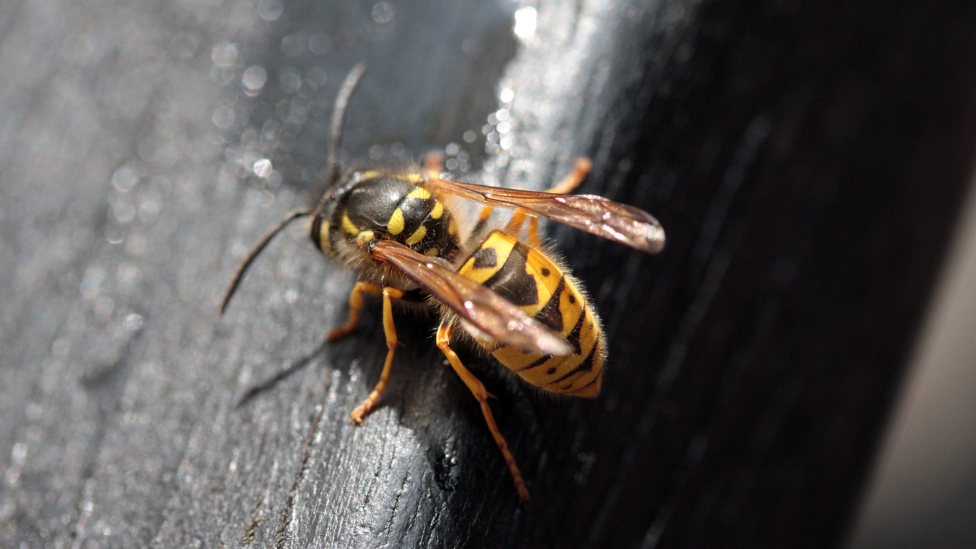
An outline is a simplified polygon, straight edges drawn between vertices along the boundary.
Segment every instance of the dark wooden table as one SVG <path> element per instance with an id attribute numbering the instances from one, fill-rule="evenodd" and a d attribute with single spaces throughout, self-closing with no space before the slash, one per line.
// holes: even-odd
<path id="1" fill-rule="evenodd" d="M 823 547 L 837 544 L 848 526 L 966 188 L 976 142 L 976 19 L 973 6 L 947 2 L 583 1 L 524 5 L 502 0 L 353 2 L 20 0 L 0 4 L 0 465 L 0 545 L 7 547 Z M 654 258 L 553 224 L 546 227 L 603 315 L 611 348 L 601 396 L 593 401 L 553 399 L 513 381 L 496 365 L 468 351 L 461 355 L 499 399 L 491 403 L 535 500 L 523 509 L 475 402 L 432 343 L 432 320 L 399 315 L 401 348 L 382 406 L 357 428 L 347 415 L 377 381 L 385 352 L 376 301 L 356 336 L 326 346 L 323 334 L 343 320 L 353 275 L 322 259 L 298 224 L 281 235 L 254 264 L 224 319 L 217 314 L 219 295 L 247 247 L 288 210 L 315 200 L 334 94 L 347 69 L 364 59 L 371 67 L 351 107 L 343 157 L 406 158 L 445 148 L 459 178 L 542 189 L 565 173 L 579 154 L 594 159 L 594 172 L 581 189 L 652 211 L 668 230 L 667 250 Z"/>

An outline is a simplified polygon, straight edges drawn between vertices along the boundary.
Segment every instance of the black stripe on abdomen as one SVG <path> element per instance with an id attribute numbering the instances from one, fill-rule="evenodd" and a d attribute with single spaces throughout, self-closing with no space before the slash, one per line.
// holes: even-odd
<path id="1" fill-rule="evenodd" d="M 558 334 L 562 334 L 564 329 L 562 312 L 560 309 L 560 299 L 562 294 L 566 287 L 565 281 L 565 277 L 560 277 L 560 279 L 554 292 L 553 292 L 545 306 L 537 312 L 534 318 L 547 326 Z"/>
<path id="2" fill-rule="evenodd" d="M 498 271 L 483 284 L 517 306 L 527 306 L 537 304 L 539 299 L 536 279 L 527 272 L 526 262 L 530 250 L 527 245 L 519 241 L 515 245 L 505 262 Z"/>
<path id="3" fill-rule="evenodd" d="M 551 384 L 555 384 L 565 380 L 574 375 L 583 372 L 588 372 L 592 371 L 594 362 L 595 354 L 599 346 L 598 344 L 594 344 L 590 352 L 585 359 L 569 372 L 558 379 L 554 380 Z"/>

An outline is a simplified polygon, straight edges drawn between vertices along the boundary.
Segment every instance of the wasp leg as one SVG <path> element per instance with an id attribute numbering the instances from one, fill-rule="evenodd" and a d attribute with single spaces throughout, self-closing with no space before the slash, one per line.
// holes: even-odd
<path id="1" fill-rule="evenodd" d="M 541 240 L 539 234 L 539 224 L 538 217 L 532 215 L 529 220 L 528 242 L 531 247 L 541 250 L 542 246 Z"/>
<path id="2" fill-rule="evenodd" d="M 519 235 L 527 217 L 528 217 L 525 211 L 521 210 L 516 210 L 506 227 L 505 232 L 514 236 L 518 236 Z"/>
<path id="3" fill-rule="evenodd" d="M 480 239 L 484 237 L 484 232 L 488 225 L 488 221 L 493 211 L 493 208 L 489 206 L 484 206 L 481 210 L 475 225 L 469 234 L 467 243 L 469 246 L 473 246 L 480 242 Z"/>
<path id="4" fill-rule="evenodd" d="M 438 177 L 443 171 L 443 165 L 441 153 L 436 151 L 431 151 L 424 156 L 423 169 L 427 177 Z"/>
<path id="5" fill-rule="evenodd" d="M 573 171 L 564 178 L 560 183 L 544 192 L 554 194 L 568 194 L 577 188 L 588 175 L 592 166 L 592 162 L 587 158 L 581 157 L 576 160 Z M 539 224 L 537 216 L 529 216 L 529 228 L 528 241 L 531 246 L 540 249 L 542 244 L 539 235 Z M 516 212 L 509 224 L 509 229 L 516 231 L 520 230 L 526 216 L 521 212 Z"/>
<path id="6" fill-rule="evenodd" d="M 560 183 L 544 192 L 555 194 L 568 194 L 577 188 L 588 175 L 592 166 L 592 162 L 587 158 L 581 157 L 576 160 L 573 171 L 568 174 Z"/>
<path id="7" fill-rule="evenodd" d="M 364 292 L 379 296 L 382 295 L 383 287 L 378 285 L 364 282 L 357 282 L 350 293 L 349 302 L 349 316 L 347 321 L 342 327 L 329 331 L 327 335 L 327 340 L 332 342 L 342 338 L 350 334 L 356 330 L 360 319 L 360 313 L 364 305 L 362 295 Z"/>
<path id="8" fill-rule="evenodd" d="M 484 206 L 481 210 L 478 217 L 477 224 L 480 226 L 486 224 L 491 215 L 493 211 L 493 208 L 489 206 Z"/>
<path id="9" fill-rule="evenodd" d="M 590 172 L 592 164 L 588 158 L 581 157 L 577 159 L 573 170 L 560 183 L 544 192 L 552 194 L 568 194 L 577 188 Z M 520 232 L 527 216 L 529 220 L 529 244 L 536 248 L 541 248 L 541 240 L 539 236 L 538 220 L 536 216 L 529 216 L 522 210 L 516 210 L 506 228 L 506 233 L 516 235 Z"/>
<path id="10" fill-rule="evenodd" d="M 456 372 L 471 391 L 480 404 L 485 419 L 495 441 L 502 453 L 514 482 L 521 503 L 528 503 L 531 499 L 514 457 L 511 453 L 506 442 L 495 421 L 487 401 L 489 394 L 483 384 L 462 364 L 457 355 L 449 346 L 452 332 L 452 325 L 442 322 L 438 330 L 436 341 L 438 346 L 445 355 Z"/>
<path id="11" fill-rule="evenodd" d="M 383 324 L 388 350 L 384 366 L 378 383 L 370 394 L 351 414 L 352 421 L 357 424 L 361 424 L 363 417 L 371 411 L 384 391 L 388 381 L 394 356 L 395 349 L 398 344 L 397 336 L 393 319 L 391 298 L 400 299 L 405 295 L 405 291 L 385 286 L 382 290 L 383 300 Z"/>

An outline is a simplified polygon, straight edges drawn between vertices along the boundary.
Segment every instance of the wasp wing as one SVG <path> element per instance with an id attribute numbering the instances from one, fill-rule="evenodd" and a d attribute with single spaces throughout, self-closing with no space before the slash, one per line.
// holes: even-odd
<path id="1" fill-rule="evenodd" d="M 650 254 L 658 253 L 663 249 L 665 240 L 664 230 L 655 218 L 641 209 L 618 203 L 597 195 L 569 195 L 495 187 L 459 182 L 433 177 L 425 183 L 430 188 L 491 206 L 523 210 L 532 215 L 541 216 L 626 245 Z"/>
<path id="2" fill-rule="evenodd" d="M 372 257 L 391 264 L 425 291 L 456 313 L 463 319 L 498 342 L 512 346 L 525 352 L 560 356 L 572 354 L 573 348 L 561 337 L 492 290 L 455 272 L 442 260 L 425 256 L 402 244 L 389 240 L 379 240 L 370 251 Z"/>

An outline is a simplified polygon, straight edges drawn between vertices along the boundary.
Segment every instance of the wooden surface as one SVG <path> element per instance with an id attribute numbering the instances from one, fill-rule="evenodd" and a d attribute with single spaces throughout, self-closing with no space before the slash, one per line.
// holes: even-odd
<path id="1" fill-rule="evenodd" d="M 859 2 L 539 2 L 534 33 L 527 32 L 531 14 L 510 1 L 301 2 L 22 0 L 0 5 L 0 471 L 0 545 L 7 547 L 823 547 L 838 543 L 848 524 L 969 179 L 976 134 L 976 13 L 946 2 L 881 4 Z M 385 351 L 376 302 L 354 337 L 326 346 L 323 333 L 341 322 L 353 277 L 316 253 L 300 224 L 280 235 L 252 267 L 224 318 L 217 316 L 218 297 L 246 248 L 290 209 L 314 201 L 332 100 L 346 70 L 364 58 L 371 69 L 352 102 L 343 157 L 414 155 L 456 143 L 468 154 L 469 180 L 542 189 L 566 172 L 577 154 L 594 158 L 594 173 L 581 189 L 644 208 L 660 217 L 669 237 L 666 251 L 653 258 L 562 227 L 548 228 L 602 313 L 611 348 L 600 398 L 590 401 L 550 398 L 511 380 L 487 359 L 461 354 L 499 400 L 491 403 L 535 500 L 523 509 L 475 402 L 432 344 L 433 322 L 405 313 L 397 318 L 401 341 L 389 391 L 362 428 L 350 425 L 347 414 L 376 383 Z M 265 68 L 266 84 L 250 96 L 240 83 L 260 81 L 252 66 Z M 262 178 L 252 172 L 258 159 L 270 159 L 275 171 Z"/>

